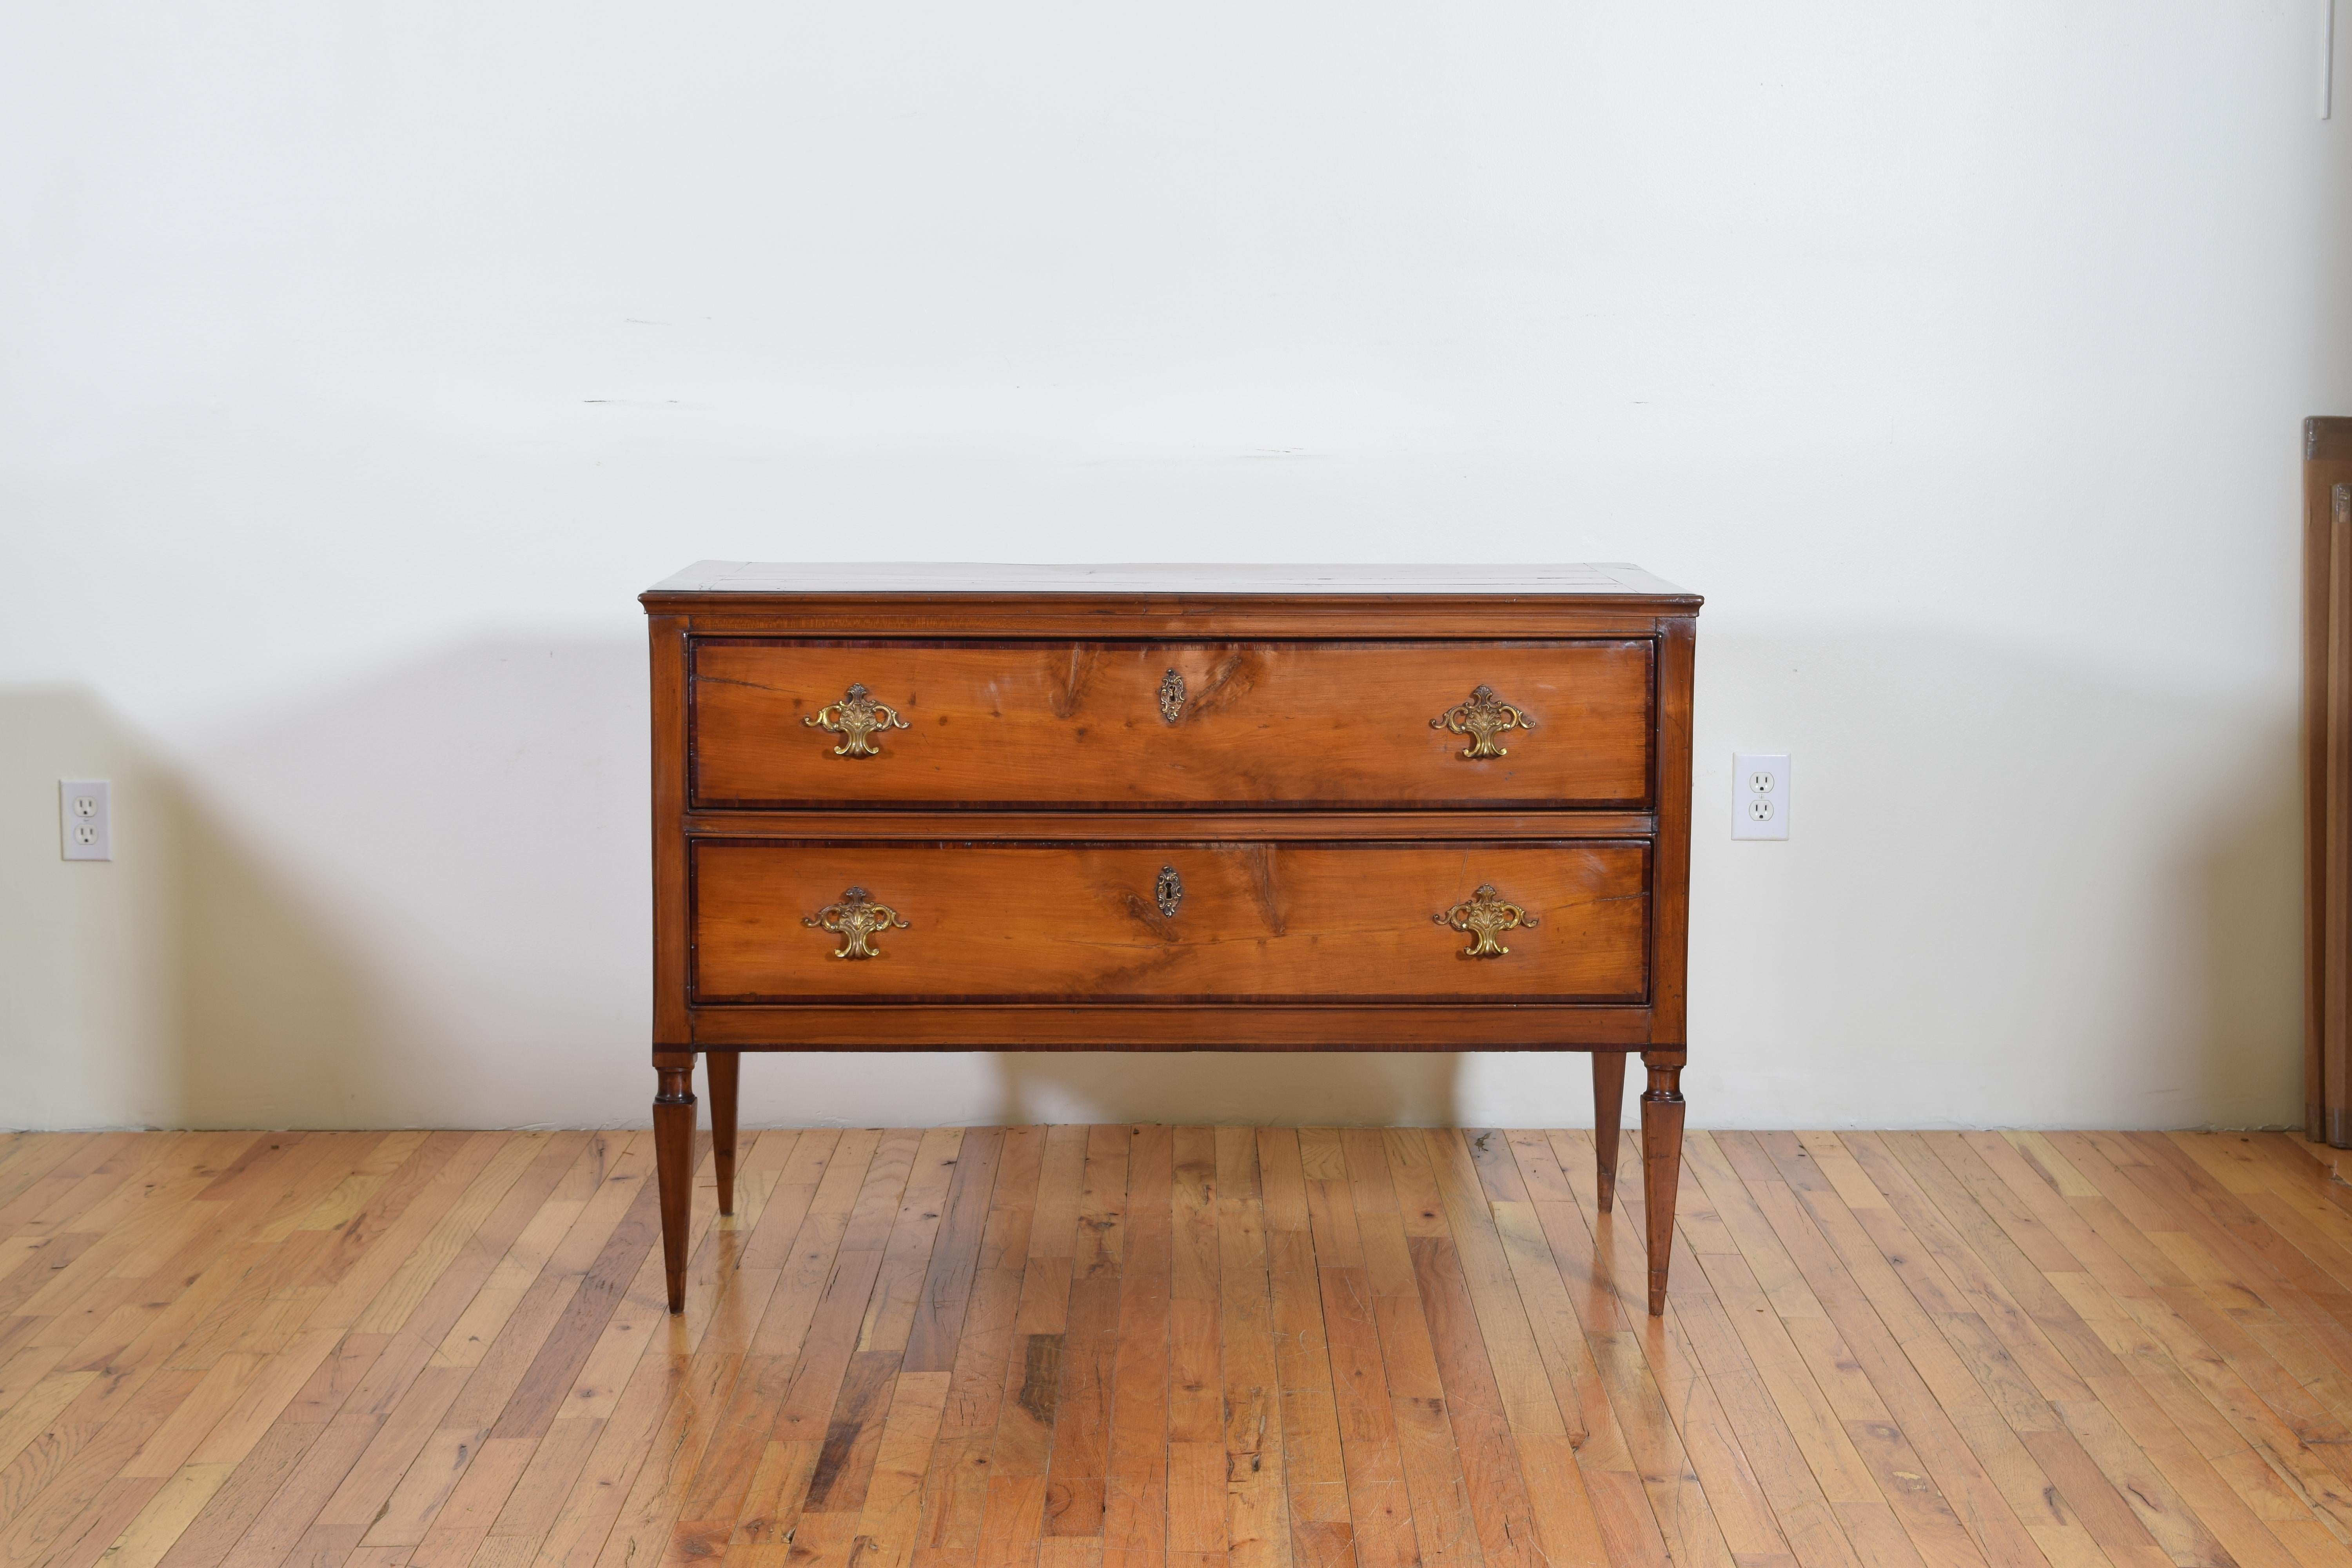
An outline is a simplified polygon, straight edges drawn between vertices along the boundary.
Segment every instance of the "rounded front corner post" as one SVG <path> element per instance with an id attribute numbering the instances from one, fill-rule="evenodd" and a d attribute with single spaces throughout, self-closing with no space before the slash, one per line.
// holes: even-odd
<path id="1" fill-rule="evenodd" d="M 693 1052 L 656 1052 L 657 1091 L 653 1106 L 658 1190 L 668 1310 L 675 1314 L 683 1311 L 697 1103 L 692 1089 Z"/>
<path id="2" fill-rule="evenodd" d="M 1685 1106 L 1679 1089 L 1679 1076 L 1686 1057 L 1677 1049 L 1643 1052 L 1649 1084 L 1641 1099 L 1648 1277 L 1648 1310 L 1651 1316 L 1663 1316 L 1670 1267 Z"/>

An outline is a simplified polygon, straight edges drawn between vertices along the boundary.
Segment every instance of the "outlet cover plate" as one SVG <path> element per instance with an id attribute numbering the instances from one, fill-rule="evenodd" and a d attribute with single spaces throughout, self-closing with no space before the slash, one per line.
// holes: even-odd
<path id="1" fill-rule="evenodd" d="M 59 795 L 62 858 L 69 861 L 85 860 L 106 861 L 111 860 L 110 784 L 105 780 L 60 780 Z"/>
<path id="2" fill-rule="evenodd" d="M 1732 837 L 1738 840 L 1786 840 L 1790 837 L 1790 753 L 1735 753 L 1732 781 L 1733 809 Z"/>

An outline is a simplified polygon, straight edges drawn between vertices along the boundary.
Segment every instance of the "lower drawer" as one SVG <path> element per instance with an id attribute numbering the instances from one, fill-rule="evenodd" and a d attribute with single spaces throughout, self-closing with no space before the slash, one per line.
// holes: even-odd
<path id="1" fill-rule="evenodd" d="M 929 1002 L 1254 1002 L 1640 1003 L 1647 997 L 1650 847 L 1645 841 L 1375 842 L 1055 842 L 777 840 L 698 839 L 691 847 L 692 1003 L 697 1005 Z"/>

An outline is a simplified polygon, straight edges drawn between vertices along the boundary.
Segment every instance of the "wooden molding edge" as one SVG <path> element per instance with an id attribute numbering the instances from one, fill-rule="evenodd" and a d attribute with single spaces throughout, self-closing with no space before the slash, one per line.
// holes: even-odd
<path id="1" fill-rule="evenodd" d="M 2315 1142 L 2304 1133 L 2289 1131 L 2286 1135 L 2289 1142 L 2310 1157 L 2326 1179 L 2325 1192 L 2327 1198 L 2340 1208 L 2352 1212 L 2352 1150 L 2334 1148 L 2323 1142 Z"/>

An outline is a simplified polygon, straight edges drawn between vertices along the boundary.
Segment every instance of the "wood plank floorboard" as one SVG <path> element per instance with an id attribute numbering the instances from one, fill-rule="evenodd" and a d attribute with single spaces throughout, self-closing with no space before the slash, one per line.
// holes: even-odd
<path id="1" fill-rule="evenodd" d="M 1603 1215 L 1583 1131 L 1135 1127 L 767 1131 L 743 1140 L 737 1215 L 719 1217 L 708 1152 L 695 1178 L 687 1312 L 666 1312 L 650 1137 L 644 1132 L 0 1134 L 0 1568 L 1537 1568 L 1676 1563 L 1724 1568 L 2352 1568 L 2352 1196 L 2329 1157 L 2285 1133 L 1692 1133 L 1666 1314 L 1646 1314 L 1640 1160 L 1626 1160 Z"/>

